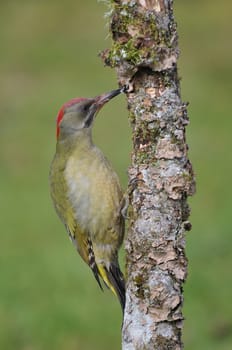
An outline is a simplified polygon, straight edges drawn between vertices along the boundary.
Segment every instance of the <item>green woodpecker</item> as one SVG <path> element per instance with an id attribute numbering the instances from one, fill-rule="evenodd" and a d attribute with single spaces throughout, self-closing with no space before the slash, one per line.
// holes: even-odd
<path id="1" fill-rule="evenodd" d="M 118 89 L 94 98 L 75 98 L 64 104 L 57 115 L 57 137 L 56 152 L 50 168 L 50 183 L 51 195 L 56 212 L 65 226 L 70 238 L 84 262 L 89 265 L 100 287 L 102 288 L 99 276 L 118 298 L 123 310 L 125 305 L 125 288 L 124 279 L 118 263 L 118 250 L 122 243 L 124 234 L 124 218 L 121 212 L 123 195 L 118 178 L 108 161 L 100 150 L 92 142 L 92 128 L 95 117 L 103 105 L 111 99 L 121 93 L 124 89 Z"/>

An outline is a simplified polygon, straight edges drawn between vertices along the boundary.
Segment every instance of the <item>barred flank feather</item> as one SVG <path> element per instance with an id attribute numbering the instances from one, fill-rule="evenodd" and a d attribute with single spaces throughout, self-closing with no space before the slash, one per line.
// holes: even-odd
<path id="1" fill-rule="evenodd" d="M 88 239 L 87 243 L 88 245 L 88 253 L 89 265 L 99 286 L 103 292 L 103 290 L 102 285 L 101 285 L 99 277 L 99 271 L 97 265 L 95 261 L 95 257 L 93 249 L 91 240 Z"/>

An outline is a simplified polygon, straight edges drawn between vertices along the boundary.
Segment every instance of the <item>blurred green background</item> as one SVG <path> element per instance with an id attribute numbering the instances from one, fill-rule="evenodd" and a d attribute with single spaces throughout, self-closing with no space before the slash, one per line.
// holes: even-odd
<path id="1" fill-rule="evenodd" d="M 107 9 L 100 1 L 6 0 L 0 2 L 0 155 L 1 159 L 0 188 L 1 235 L 0 242 L 0 350 L 89 350 L 120 349 L 121 312 L 117 300 L 109 292 L 101 293 L 90 272 L 77 255 L 53 209 L 49 195 L 48 182 L 49 165 L 55 149 L 55 116 L 62 103 L 75 96 L 93 96 L 115 88 L 117 84 L 114 71 L 104 67 L 97 55 L 100 50 L 110 46 L 104 13 Z M 187 252 L 189 260 L 189 275 L 185 288 L 185 320 L 184 334 L 185 348 L 191 350 L 232 349 L 232 240 L 231 141 L 232 120 L 231 115 L 231 91 L 232 65 L 231 24 L 232 2 L 224 0 L 219 3 L 207 0 L 184 1 L 175 0 L 175 13 L 179 31 L 181 54 L 179 69 L 182 80 L 182 97 L 184 101 L 190 101 L 189 112 L 191 123 L 187 131 L 190 154 L 197 178 L 197 193 L 191 201 L 193 230 L 187 236 Z M 96 123 L 94 131 L 95 141 L 105 152 L 119 174 L 125 188 L 127 180 L 126 172 L 130 161 L 131 139 L 124 96 L 120 96 L 104 108 Z"/>

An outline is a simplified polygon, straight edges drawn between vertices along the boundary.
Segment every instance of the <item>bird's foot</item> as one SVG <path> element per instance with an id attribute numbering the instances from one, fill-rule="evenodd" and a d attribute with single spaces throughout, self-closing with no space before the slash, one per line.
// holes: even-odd
<path id="1" fill-rule="evenodd" d="M 130 203 L 130 198 L 138 183 L 139 182 L 143 182 L 143 180 L 142 179 L 134 178 L 129 181 L 128 187 L 126 191 L 123 196 L 123 198 L 121 204 L 121 208 L 120 210 L 121 214 L 126 221 L 127 219 L 128 221 L 129 217 L 127 214 Z"/>

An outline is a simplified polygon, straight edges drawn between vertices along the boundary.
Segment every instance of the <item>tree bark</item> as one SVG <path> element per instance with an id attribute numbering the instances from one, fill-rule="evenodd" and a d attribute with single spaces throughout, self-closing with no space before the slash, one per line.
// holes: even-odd
<path id="1" fill-rule="evenodd" d="M 174 21 L 172 0 L 111 0 L 111 29 L 113 41 L 111 49 L 103 51 L 102 58 L 106 64 L 116 69 L 120 86 L 129 85 L 127 93 L 129 116 L 133 132 L 133 141 L 132 164 L 129 170 L 130 203 L 131 207 L 129 212 L 130 222 L 125 244 L 126 252 L 126 274 L 127 280 L 126 303 L 122 333 L 122 350 L 175 349 L 183 349 L 181 338 L 183 318 L 182 312 L 183 294 L 182 288 L 187 274 L 187 259 L 185 253 L 185 231 L 192 229 L 188 220 L 189 210 L 186 197 L 193 194 L 195 186 L 192 168 L 187 156 L 187 146 L 185 138 L 185 128 L 188 123 L 186 105 L 181 101 L 179 81 L 177 71 L 178 47 L 176 25 Z"/>

